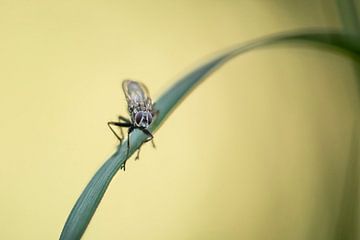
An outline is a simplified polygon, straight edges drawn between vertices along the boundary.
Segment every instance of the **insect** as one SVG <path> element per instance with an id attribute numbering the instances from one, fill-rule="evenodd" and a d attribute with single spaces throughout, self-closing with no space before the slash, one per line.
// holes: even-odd
<path id="1" fill-rule="evenodd" d="M 149 137 L 140 145 L 135 160 L 139 159 L 140 150 L 143 143 L 150 141 L 155 149 L 155 145 L 153 141 L 153 136 L 148 129 L 153 120 L 153 119 L 158 112 L 154 112 L 152 101 L 150 97 L 149 92 L 146 86 L 142 83 L 136 81 L 128 80 L 123 80 L 122 87 L 124 92 L 128 107 L 128 112 L 130 116 L 130 120 L 122 116 L 118 117 L 118 122 L 111 121 L 107 123 L 110 129 L 120 142 L 120 146 L 122 144 L 124 137 L 122 128 L 128 128 L 127 155 L 129 154 L 130 144 L 130 133 L 135 129 L 139 129 Z M 116 126 L 120 128 L 121 137 L 116 133 L 112 126 Z M 126 160 L 120 168 L 125 170 Z"/>

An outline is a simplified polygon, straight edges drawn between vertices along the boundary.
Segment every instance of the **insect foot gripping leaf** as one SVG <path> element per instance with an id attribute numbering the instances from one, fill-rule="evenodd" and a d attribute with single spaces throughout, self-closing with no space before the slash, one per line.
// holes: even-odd
<path id="1" fill-rule="evenodd" d="M 107 122 L 110 129 L 119 140 L 121 146 L 124 138 L 124 136 L 122 128 L 128 128 L 127 154 L 127 158 L 129 156 L 130 144 L 130 134 L 137 128 L 149 137 L 143 141 L 139 147 L 135 160 L 139 159 L 139 156 L 142 144 L 151 140 L 154 148 L 155 146 L 152 133 L 148 129 L 153 120 L 154 115 L 152 101 L 148 90 L 146 86 L 142 83 L 136 81 L 130 80 L 123 80 L 122 87 L 124 92 L 128 107 L 128 111 L 130 116 L 130 121 L 128 118 L 121 116 L 118 117 L 118 122 Z M 116 126 L 120 128 L 121 138 L 112 127 L 112 126 Z M 126 159 L 119 169 L 125 170 Z"/>

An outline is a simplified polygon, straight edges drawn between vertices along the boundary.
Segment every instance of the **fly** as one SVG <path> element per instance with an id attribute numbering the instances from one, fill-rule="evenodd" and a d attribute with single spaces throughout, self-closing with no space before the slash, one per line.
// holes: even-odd
<path id="1" fill-rule="evenodd" d="M 146 86 L 142 83 L 136 81 L 128 80 L 123 80 L 122 87 L 124 92 L 128 107 L 128 112 L 130 116 L 130 119 L 120 116 L 118 118 L 118 122 L 109 122 L 107 123 L 110 129 L 120 142 L 120 146 L 122 144 L 124 137 L 123 133 L 122 128 L 128 128 L 127 156 L 129 154 L 130 144 L 130 133 L 135 129 L 139 129 L 149 137 L 140 145 L 135 160 L 139 159 L 140 150 L 143 143 L 150 141 L 155 149 L 155 145 L 153 141 L 153 136 L 148 129 L 153 120 L 153 117 L 158 113 L 154 111 L 152 101 L 150 97 L 149 92 Z M 115 132 L 112 126 L 118 126 L 120 129 L 121 137 Z M 120 168 L 125 170 L 126 160 Z"/>

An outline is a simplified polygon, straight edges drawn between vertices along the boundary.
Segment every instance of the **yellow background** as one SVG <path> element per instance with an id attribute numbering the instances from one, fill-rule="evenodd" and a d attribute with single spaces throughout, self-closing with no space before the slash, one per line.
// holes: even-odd
<path id="1" fill-rule="evenodd" d="M 129 160 L 126 172 L 119 172 L 113 180 L 83 238 L 89 239 L 328 239 L 334 232 L 342 196 L 345 170 L 349 155 L 351 135 L 354 126 L 356 93 L 352 66 L 346 57 L 304 46 L 292 45 L 263 49 L 241 56 L 227 64 L 198 87 L 176 110 L 155 135 L 157 149 L 153 150 L 149 144 L 144 147 L 139 161 Z M 334 1 L 243 0 L 213 1 L 62 1 L 12 1 L 0 0 L 0 107 L 1 111 L 0 126 L 0 190 L 0 239 L 57 239 L 70 210 L 83 189 L 98 168 L 114 152 L 117 141 L 106 125 L 107 121 L 115 120 L 118 114 L 126 114 L 125 100 L 121 88 L 121 81 L 126 78 L 143 81 L 148 87 L 154 99 L 179 76 L 216 51 L 270 33 L 309 27 L 340 27 Z"/>

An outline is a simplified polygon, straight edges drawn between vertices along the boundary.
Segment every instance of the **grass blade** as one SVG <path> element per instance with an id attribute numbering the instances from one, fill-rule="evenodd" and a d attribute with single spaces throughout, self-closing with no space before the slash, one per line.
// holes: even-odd
<path id="1" fill-rule="evenodd" d="M 295 33 L 281 34 L 263 38 L 243 44 L 226 51 L 202 65 L 183 77 L 167 90 L 155 103 L 155 108 L 159 110 L 159 114 L 150 127 L 150 131 L 155 132 L 171 112 L 185 97 L 191 91 L 203 80 L 210 74 L 232 58 L 253 49 L 277 43 L 288 42 L 302 41 L 330 46 L 341 52 L 358 59 L 360 55 L 360 49 L 355 40 L 339 33 L 329 32 L 309 32 L 307 33 Z M 123 145 L 118 147 L 117 151 L 104 164 L 96 173 L 84 190 L 77 201 L 70 214 L 61 233 L 60 239 L 80 239 L 87 227 L 113 177 L 126 160 L 127 143 L 126 140 Z M 129 151 L 131 156 L 146 138 L 146 135 L 136 129 L 131 135 L 131 147 Z"/>
<path id="2" fill-rule="evenodd" d="M 360 221 L 359 189 L 360 172 L 359 153 L 358 151 L 359 147 L 359 120 L 356 120 L 353 132 L 352 144 L 351 146 L 349 159 L 347 161 L 347 167 L 345 177 L 345 183 L 343 189 L 342 201 L 340 205 L 339 215 L 337 221 L 335 230 L 334 239 L 341 240 L 359 239 L 360 234 L 358 226 Z M 356 1 L 352 0 L 337 0 L 338 11 L 343 24 L 343 32 L 359 38 L 360 36 L 360 19 Z M 358 119 L 359 116 L 358 109 L 360 102 L 360 66 L 359 62 L 354 62 L 353 66 L 356 74 L 357 82 L 356 81 L 357 87 L 358 95 L 354 104 Z"/>
<path id="3" fill-rule="evenodd" d="M 338 10 L 341 19 L 343 23 L 344 31 L 347 33 L 360 35 L 360 19 L 357 11 L 357 7 L 355 1 L 353 0 L 337 0 Z"/>

